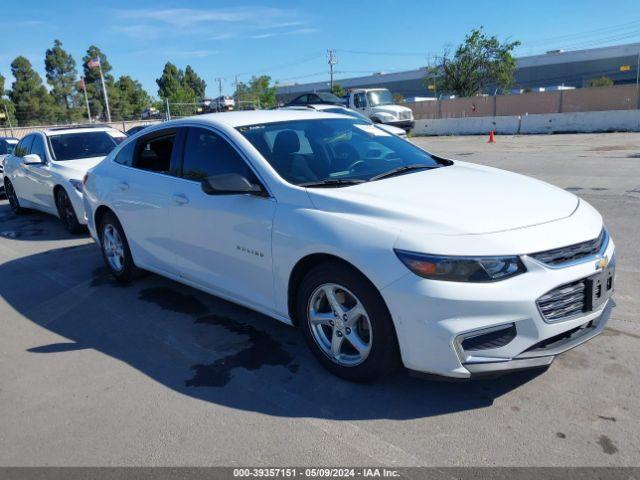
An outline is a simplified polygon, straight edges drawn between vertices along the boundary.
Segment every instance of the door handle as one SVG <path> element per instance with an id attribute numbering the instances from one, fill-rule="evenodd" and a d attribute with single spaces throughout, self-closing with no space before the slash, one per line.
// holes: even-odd
<path id="1" fill-rule="evenodd" d="M 120 190 L 125 191 L 129 189 L 129 184 L 125 182 L 121 182 L 117 185 Z"/>
<path id="2" fill-rule="evenodd" d="M 179 205 L 184 205 L 189 203 L 189 201 L 187 197 L 183 195 L 179 194 L 175 194 L 173 195 L 172 196 L 172 200 L 174 204 Z"/>

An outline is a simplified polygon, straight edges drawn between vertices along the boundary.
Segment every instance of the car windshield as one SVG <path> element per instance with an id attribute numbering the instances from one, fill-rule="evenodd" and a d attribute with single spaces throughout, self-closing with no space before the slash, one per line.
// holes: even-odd
<path id="1" fill-rule="evenodd" d="M 315 186 L 328 185 L 338 186 L 373 180 L 390 175 L 449 165 L 448 161 L 435 158 L 416 146 L 362 120 L 333 118 L 329 119 L 298 120 L 239 127 L 238 129 L 277 171 L 280 176 L 292 184 L 304 186 Z"/>
<path id="2" fill-rule="evenodd" d="M 335 95 L 330 93 L 322 92 L 318 92 L 317 94 L 320 99 L 325 102 L 336 103 L 340 103 L 341 99 Z"/>
<path id="3" fill-rule="evenodd" d="M 127 136 L 113 136 L 109 133 L 105 131 L 93 131 L 87 132 L 64 134 L 48 136 L 54 160 L 61 161 L 87 158 L 105 156 L 113 150 Z"/>
<path id="4" fill-rule="evenodd" d="M 391 94 L 388 90 L 374 90 L 376 91 L 371 91 L 367 93 L 367 97 L 369 102 L 371 106 L 390 105 L 394 103 L 393 98 Z"/>
<path id="5" fill-rule="evenodd" d="M 9 140 L 7 141 L 6 142 L 6 148 L 7 154 L 12 154 L 18 142 L 17 140 Z"/>

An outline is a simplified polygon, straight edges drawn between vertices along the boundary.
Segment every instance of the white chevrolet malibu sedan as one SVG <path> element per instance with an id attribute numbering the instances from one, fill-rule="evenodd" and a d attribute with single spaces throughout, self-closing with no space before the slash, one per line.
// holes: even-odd
<path id="1" fill-rule="evenodd" d="M 82 193 L 82 179 L 88 169 L 96 165 L 127 136 L 121 132 L 113 128 L 88 125 L 81 127 L 62 127 L 33 132 L 23 137 L 4 161 L 4 189 L 12 210 L 16 213 L 20 213 L 27 209 L 35 209 L 58 216 L 71 233 L 79 233 L 86 223 Z"/>
<path id="2" fill-rule="evenodd" d="M 212 114 L 152 126 L 123 143 L 85 177 L 84 198 L 91 235 L 99 242 L 108 268 L 119 281 L 130 281 L 139 267 L 248 307 L 302 329 L 309 348 L 328 370 L 350 380 L 367 381 L 386 373 L 400 363 L 412 371 L 460 378 L 550 365 L 555 356 L 601 333 L 610 315 L 614 282 L 614 245 L 599 214 L 588 203 L 559 188 L 513 173 L 438 157 L 367 122 L 346 116 L 309 111 L 278 110 Z"/>

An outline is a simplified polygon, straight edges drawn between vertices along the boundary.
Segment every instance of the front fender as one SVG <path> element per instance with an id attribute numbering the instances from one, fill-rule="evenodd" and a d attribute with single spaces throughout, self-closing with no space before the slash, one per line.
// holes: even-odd
<path id="1" fill-rule="evenodd" d="M 342 213 L 300 208 L 279 204 L 274 218 L 273 235 L 273 264 L 275 303 L 278 313 L 288 318 L 288 290 L 289 280 L 294 267 L 302 259 L 313 254 L 328 254 L 339 258 L 351 264 L 359 270 L 380 290 L 408 272 L 395 255 L 392 249 L 398 234 L 373 223 L 364 216 L 348 216 Z"/>

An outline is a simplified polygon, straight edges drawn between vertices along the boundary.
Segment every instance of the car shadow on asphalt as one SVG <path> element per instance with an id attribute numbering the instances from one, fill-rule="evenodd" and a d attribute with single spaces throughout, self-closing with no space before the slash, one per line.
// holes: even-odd
<path id="1" fill-rule="evenodd" d="M 487 407 L 497 398 L 534 379 L 541 371 L 529 371 L 491 379 L 462 382 L 435 381 L 415 378 L 401 371 L 380 382 L 369 384 L 355 384 L 336 378 L 320 367 L 306 347 L 298 330 L 250 310 L 150 273 L 126 286 L 116 283 L 104 268 L 98 247 L 91 244 L 51 250 L 0 264 L 0 278 L 12 280 L 0 282 L 0 294 L 8 305 L 21 315 L 20 320 L 33 322 L 68 340 L 46 344 L 36 344 L 26 350 L 32 355 L 41 355 L 44 369 L 50 355 L 65 355 L 68 351 L 93 349 L 123 362 L 143 373 L 150 379 L 184 395 L 232 408 L 285 417 L 309 417 L 339 420 L 421 418 Z"/>
<path id="2" fill-rule="evenodd" d="M 5 199 L 0 199 L 0 237 L 18 241 L 42 241 L 61 240 L 77 238 L 84 236 L 88 236 L 88 232 L 76 235 L 69 233 L 58 218 L 48 214 L 34 210 L 27 210 L 23 213 L 19 215 L 12 213 L 8 203 Z"/>

